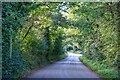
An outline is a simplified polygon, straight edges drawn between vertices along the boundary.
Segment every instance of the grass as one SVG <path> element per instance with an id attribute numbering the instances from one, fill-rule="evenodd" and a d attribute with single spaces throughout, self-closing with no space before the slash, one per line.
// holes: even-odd
<path id="1" fill-rule="evenodd" d="M 106 79 L 107 80 L 116 80 L 117 77 L 118 79 L 118 71 L 113 68 L 115 67 L 112 68 L 108 66 L 110 65 L 105 65 L 107 64 L 103 63 L 100 61 L 91 60 L 83 56 L 81 56 L 80 59 L 83 63 L 89 67 L 94 71 L 100 75 L 101 77 Z"/>

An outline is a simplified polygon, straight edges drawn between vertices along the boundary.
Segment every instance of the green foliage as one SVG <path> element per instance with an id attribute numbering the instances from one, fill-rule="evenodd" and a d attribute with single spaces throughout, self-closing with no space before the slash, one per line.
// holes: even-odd
<path id="1" fill-rule="evenodd" d="M 92 3 L 75 3 L 78 5 L 71 5 L 70 7 L 70 11 L 75 15 L 73 16 L 77 16 L 77 17 L 76 21 L 72 20 L 74 21 L 71 20 L 72 25 L 79 28 L 80 32 L 79 34 L 80 34 L 78 41 L 79 43 L 80 41 L 80 47 L 84 54 L 85 55 L 90 59 L 92 59 L 100 61 L 106 61 L 106 64 L 113 65 L 113 66 L 117 66 L 117 58 L 116 58 L 118 54 L 118 39 L 117 24 L 118 20 L 117 16 L 119 15 L 115 15 L 117 12 L 117 3 L 96 3 L 98 4 Z M 69 17 L 68 15 L 67 17 Z"/>
<path id="2" fill-rule="evenodd" d="M 55 20 L 59 22 L 59 19 L 62 20 L 64 19 L 60 15 L 58 19 L 52 17 L 56 15 L 52 15 L 52 13 L 58 13 L 56 16 L 61 14 L 57 11 L 59 10 L 55 10 L 58 4 L 48 3 L 3 3 L 3 12 L 2 10 L 3 15 L 1 16 L 3 16 L 2 21 L 3 19 L 3 29 L 2 27 L 3 35 L 3 44 L 2 48 L 3 56 L 2 54 L 3 60 L 3 68 L 2 66 L 3 72 L 3 78 L 14 78 L 23 77 L 25 73 L 30 72 L 31 70 L 49 63 L 51 63 L 55 62 L 55 61 L 65 57 L 65 55 L 62 46 L 62 29 L 60 30 L 55 26 L 57 25 L 53 24 Z M 56 26 L 62 27 L 62 23 L 60 23 Z M 10 58 L 10 51 L 12 51 L 12 55 Z M 12 35 L 12 41 L 10 41 L 11 37 Z M 47 7 L 48 5 L 49 7 L 49 8 Z M 12 45 L 12 46 L 9 45 L 13 44 Z M 11 26 L 11 31 L 10 29 Z"/>
<path id="3" fill-rule="evenodd" d="M 101 75 L 104 75 L 108 77 L 112 77 L 117 76 L 116 72 L 117 71 L 116 69 L 117 65 L 118 67 L 118 53 L 119 49 L 118 42 L 118 31 L 119 13 L 118 15 L 119 10 L 117 6 L 118 6 L 118 3 L 83 3 L 79 2 L 74 4 L 70 3 L 69 6 L 68 13 L 70 14 L 65 15 L 67 18 L 69 22 L 68 26 L 73 26 L 78 28 L 80 32 L 79 31 L 79 36 L 77 36 L 77 41 L 79 44 L 80 50 L 83 51 L 79 53 L 81 53 L 86 57 L 89 59 L 94 61 L 95 62 L 87 61 L 86 62 L 87 64 L 91 66 L 93 62 L 95 64 L 93 65 L 98 65 L 96 66 L 92 66 L 96 71 L 96 69 L 99 70 L 99 69 L 101 70 L 96 72 L 100 72 Z M 96 63 L 99 62 L 99 61 L 104 64 L 113 69 L 116 70 L 111 73 L 111 69 L 110 70 L 104 69 L 102 72 L 102 68 L 107 68 L 101 65 L 103 64 Z M 71 19 L 71 13 L 73 17 Z M 104 70 L 106 71 L 104 72 L 103 72 Z M 100 69 L 99 67 L 100 65 Z"/>
<path id="4" fill-rule="evenodd" d="M 2 58 L 3 64 L 1 65 L 3 65 L 2 69 L 2 73 L 3 77 L 2 75 L 3 79 L 5 76 L 8 77 L 12 76 L 15 77 L 14 75 L 17 74 L 14 72 L 17 72 L 18 73 L 20 69 L 22 71 L 25 65 L 21 65 L 24 64 L 25 64 L 25 63 L 21 57 L 18 53 L 19 52 L 21 51 L 19 49 L 15 50 L 15 49 L 12 50 L 12 54 L 13 58 L 11 60 L 10 57 L 10 36 L 13 35 L 12 38 L 13 36 L 13 42 L 16 35 L 17 35 L 16 32 L 20 29 L 21 29 L 24 24 L 24 21 L 27 21 L 26 20 L 26 15 L 27 17 L 28 13 L 24 11 L 28 11 L 29 12 L 28 8 L 24 6 L 29 4 L 28 2 L 28 4 L 24 3 L 3 3 L 2 14 L 2 21 L 3 25 L 2 32 L 3 39 L 1 40 L 3 40 L 2 47 L 2 51 L 3 53 Z M 13 30 L 11 35 L 11 33 L 10 28 L 11 26 L 14 31 Z M 24 19 L 23 21 L 23 16 L 24 18 Z M 24 8 L 25 10 L 22 9 Z M 23 6 L 21 6 L 22 4 Z"/>
<path id="5" fill-rule="evenodd" d="M 63 37 L 62 35 L 63 33 L 61 29 L 57 31 L 59 32 L 58 33 L 54 43 L 55 47 L 54 45 L 54 50 L 55 54 L 59 56 L 60 55 L 63 53 L 64 53 L 62 44 L 64 43 L 62 43 Z"/>

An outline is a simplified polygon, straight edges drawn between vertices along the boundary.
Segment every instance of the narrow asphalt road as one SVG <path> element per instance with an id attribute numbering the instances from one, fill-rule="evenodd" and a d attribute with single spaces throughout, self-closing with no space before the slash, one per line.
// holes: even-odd
<path id="1" fill-rule="evenodd" d="M 68 52 L 68 57 L 62 60 L 50 65 L 43 68 L 34 72 L 27 76 L 27 78 L 99 78 L 99 77 L 96 73 L 92 71 L 88 68 L 79 60 L 79 56 L 80 56 L 82 55 L 71 53 L 72 52 Z"/>

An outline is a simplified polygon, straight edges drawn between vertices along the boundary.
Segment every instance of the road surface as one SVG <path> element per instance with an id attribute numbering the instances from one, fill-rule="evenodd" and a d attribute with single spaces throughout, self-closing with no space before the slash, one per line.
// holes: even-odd
<path id="1" fill-rule="evenodd" d="M 92 71 L 88 68 L 80 61 L 79 60 L 79 56 L 81 56 L 80 54 L 76 54 L 69 52 L 67 53 L 69 54 L 68 57 L 62 60 L 50 65 L 43 68 L 34 72 L 27 76 L 27 78 L 99 78 L 99 77 L 96 73 Z"/>

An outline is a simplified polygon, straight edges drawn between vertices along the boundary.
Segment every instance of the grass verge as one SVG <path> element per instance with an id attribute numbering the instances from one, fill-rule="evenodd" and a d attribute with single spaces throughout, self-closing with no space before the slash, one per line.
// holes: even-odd
<path id="1" fill-rule="evenodd" d="M 118 76 L 118 71 L 113 68 L 110 68 L 109 65 L 107 65 L 103 63 L 100 61 L 91 60 L 83 56 L 82 55 L 79 59 L 87 66 L 89 67 L 94 71 L 100 75 L 101 77 L 106 79 L 107 80 L 117 80 Z"/>

